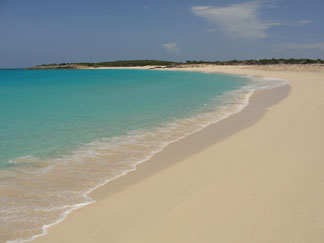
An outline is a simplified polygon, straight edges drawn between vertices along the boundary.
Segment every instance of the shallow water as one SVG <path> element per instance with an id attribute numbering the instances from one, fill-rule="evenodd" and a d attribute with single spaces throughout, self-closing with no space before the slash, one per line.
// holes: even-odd
<path id="1" fill-rule="evenodd" d="M 246 105 L 251 94 L 256 90 L 284 84 L 281 80 L 260 80 L 228 75 L 185 72 L 137 70 L 0 70 L 0 241 L 29 239 L 45 232 L 48 226 L 61 220 L 72 210 L 93 202 L 87 195 L 93 189 L 136 168 L 136 165 L 148 159 L 167 145 L 241 110 Z"/>

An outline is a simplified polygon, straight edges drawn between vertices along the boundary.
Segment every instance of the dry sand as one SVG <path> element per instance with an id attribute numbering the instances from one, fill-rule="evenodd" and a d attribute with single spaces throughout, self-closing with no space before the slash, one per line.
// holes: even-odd
<path id="1" fill-rule="evenodd" d="M 234 74 L 248 74 L 289 80 L 291 89 L 287 86 L 252 96 L 251 105 L 241 112 L 169 146 L 135 171 L 110 183 L 91 194 L 98 202 L 74 212 L 63 222 L 50 228 L 48 235 L 37 238 L 34 242 L 113 242 L 151 243 L 182 242 L 261 243 L 324 242 L 324 68 L 320 66 L 297 66 L 283 65 L 274 67 L 216 66 L 202 66 L 189 68 L 193 71 L 223 72 Z"/>

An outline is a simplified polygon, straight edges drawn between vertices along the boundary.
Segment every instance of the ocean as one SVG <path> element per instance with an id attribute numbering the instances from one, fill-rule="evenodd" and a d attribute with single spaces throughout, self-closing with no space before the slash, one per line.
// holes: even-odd
<path id="1" fill-rule="evenodd" d="M 255 91 L 285 84 L 283 80 L 271 79 L 260 79 L 220 74 L 213 74 L 194 72 L 145 70 L 18 70 L 0 70 L 0 242 L 30 240 L 39 235 L 44 234 L 49 226 L 62 220 L 73 210 L 94 202 L 87 194 L 94 189 L 135 169 L 138 164 L 145 161 L 171 143 L 242 110 L 248 103 L 249 98 Z"/>

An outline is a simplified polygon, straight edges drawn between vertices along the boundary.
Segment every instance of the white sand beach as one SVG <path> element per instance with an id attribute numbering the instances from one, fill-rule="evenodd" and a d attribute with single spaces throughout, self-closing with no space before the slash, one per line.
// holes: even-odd
<path id="1" fill-rule="evenodd" d="M 180 70 L 211 72 L 220 72 L 241 75 L 251 75 L 288 80 L 290 87 L 286 86 L 254 95 L 249 106 L 241 112 L 171 145 L 132 172 L 94 191 L 91 195 L 97 202 L 74 212 L 64 221 L 49 228 L 47 235 L 36 238 L 33 242 L 69 242 L 156 243 L 172 242 L 177 243 L 201 242 L 206 243 L 281 243 L 296 242 L 319 243 L 324 241 L 324 77 L 324 67 L 319 65 L 216 66 L 208 65 L 198 65 L 190 67 L 176 68 Z"/>

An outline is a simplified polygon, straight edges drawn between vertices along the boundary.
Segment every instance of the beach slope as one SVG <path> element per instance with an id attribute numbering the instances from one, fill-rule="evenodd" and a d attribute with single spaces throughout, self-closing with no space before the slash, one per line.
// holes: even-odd
<path id="1" fill-rule="evenodd" d="M 144 163 L 135 171 L 95 191 L 92 195 L 98 202 L 74 212 L 64 221 L 50 228 L 47 235 L 37 238 L 32 242 L 123 242 L 140 243 L 191 242 L 252 243 L 323 242 L 324 238 L 324 82 L 324 68 L 320 66 L 299 66 L 276 66 L 201 66 L 186 68 L 192 71 L 221 72 L 235 74 L 244 74 L 286 79 L 290 82 L 291 90 L 282 91 L 286 97 L 279 102 L 267 102 L 276 92 L 270 94 L 265 98 L 255 98 L 254 105 L 229 119 L 169 146 L 152 160 L 160 160 L 166 164 L 150 162 Z"/>

